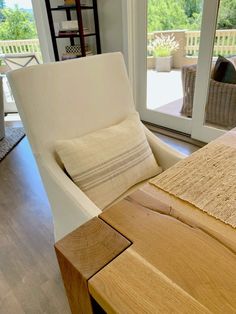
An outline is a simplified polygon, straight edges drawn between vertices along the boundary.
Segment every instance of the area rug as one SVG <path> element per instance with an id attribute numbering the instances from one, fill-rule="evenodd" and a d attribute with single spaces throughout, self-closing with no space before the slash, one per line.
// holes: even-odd
<path id="1" fill-rule="evenodd" d="M 231 226 L 236 228 L 236 148 L 219 143 L 213 142 L 206 146 L 162 173 L 162 174 L 151 180 L 152 184 L 173 195 L 196 206 L 198 208 Z"/>
<path id="2" fill-rule="evenodd" d="M 0 161 L 18 144 L 25 135 L 23 127 L 6 127 L 5 130 L 5 137 L 1 140 L 0 141 Z"/>

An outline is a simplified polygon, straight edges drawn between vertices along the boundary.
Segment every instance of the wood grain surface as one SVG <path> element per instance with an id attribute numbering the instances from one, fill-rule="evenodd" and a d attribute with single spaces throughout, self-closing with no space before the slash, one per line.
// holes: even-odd
<path id="1" fill-rule="evenodd" d="M 0 164 L 0 313 L 7 314 L 71 314 L 53 247 L 54 242 L 52 216 L 45 192 L 42 185 L 33 156 L 28 144 L 27 138 L 24 138 L 6 157 Z M 20 122 L 8 123 L 8 126 L 23 126 Z"/>
<path id="2" fill-rule="evenodd" d="M 89 289 L 92 295 L 103 308 L 109 313 L 236 313 L 236 257 L 233 251 L 202 230 L 182 222 L 166 214 L 156 212 L 129 200 L 123 200 L 100 215 L 101 218 L 133 242 L 129 248 L 89 280 Z M 168 207 L 162 206 L 163 212 L 168 211 Z"/>
<path id="3" fill-rule="evenodd" d="M 138 190 L 130 195 L 128 199 L 132 202 L 137 203 L 145 207 L 155 211 L 169 215 L 188 224 L 192 226 L 200 229 L 204 231 L 221 242 L 226 246 L 236 252 L 236 232 L 234 228 L 220 221 L 204 212 L 193 205 L 174 196 L 152 185 L 147 183 Z"/>
<path id="4" fill-rule="evenodd" d="M 129 241 L 103 221 L 95 217 L 56 243 L 55 247 L 58 260 L 62 276 L 66 290 L 72 314 L 73 313 L 83 313 L 88 314 L 93 312 L 91 301 L 87 286 L 87 281 L 96 273 L 106 265 L 131 244 Z"/>

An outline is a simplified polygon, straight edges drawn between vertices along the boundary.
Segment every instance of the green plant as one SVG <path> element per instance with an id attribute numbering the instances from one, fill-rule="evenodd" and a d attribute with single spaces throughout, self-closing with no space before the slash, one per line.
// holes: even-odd
<path id="1" fill-rule="evenodd" d="M 173 34 L 169 35 L 165 35 L 161 34 L 160 36 L 156 36 L 154 40 L 152 41 L 150 45 L 150 49 L 152 52 L 153 56 L 158 57 L 164 57 L 171 56 L 171 54 L 179 49 L 179 43 L 175 40 L 175 36 Z"/>
<path id="2" fill-rule="evenodd" d="M 35 24 L 32 20 L 32 16 L 28 13 L 20 9 L 19 9 L 16 5 L 14 9 L 6 8 L 1 10 L 2 16 L 3 14 L 3 19 L 0 24 L 0 40 L 10 40 L 25 39 L 29 39 L 36 38 L 37 36 Z"/>

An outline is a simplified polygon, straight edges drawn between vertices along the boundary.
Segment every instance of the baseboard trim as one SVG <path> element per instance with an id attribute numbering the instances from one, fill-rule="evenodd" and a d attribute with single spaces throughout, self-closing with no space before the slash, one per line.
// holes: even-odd
<path id="1" fill-rule="evenodd" d="M 182 132 L 177 131 L 167 128 L 156 125 L 145 121 L 142 121 L 148 129 L 154 132 L 156 132 L 166 136 L 168 136 L 175 139 L 180 140 L 187 143 L 192 144 L 201 148 L 202 147 L 206 145 L 206 143 L 191 138 L 191 136 Z"/>

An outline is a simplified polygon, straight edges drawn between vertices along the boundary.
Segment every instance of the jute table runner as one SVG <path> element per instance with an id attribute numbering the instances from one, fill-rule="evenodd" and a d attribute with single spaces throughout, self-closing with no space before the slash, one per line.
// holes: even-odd
<path id="1" fill-rule="evenodd" d="M 236 146 L 225 145 L 221 142 L 214 141 L 196 152 L 189 157 L 181 161 L 155 178 L 150 181 L 150 183 L 175 196 L 192 204 L 212 216 L 236 228 Z"/>

